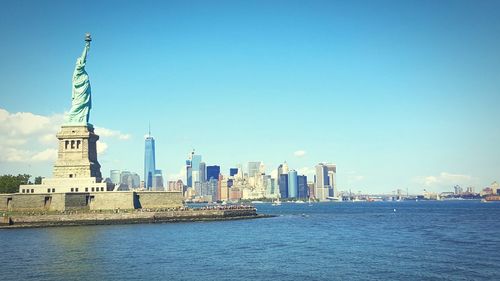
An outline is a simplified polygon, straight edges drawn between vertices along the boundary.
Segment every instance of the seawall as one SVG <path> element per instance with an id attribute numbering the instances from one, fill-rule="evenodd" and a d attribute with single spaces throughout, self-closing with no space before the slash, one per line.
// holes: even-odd
<path id="1" fill-rule="evenodd" d="M 174 210 L 116 210 L 113 212 L 76 212 L 47 214 L 43 214 L 31 213 L 33 214 L 14 213 L 3 216 L 0 220 L 0 228 L 15 228 L 38 227 L 60 226 L 81 225 L 98 225 L 121 224 L 152 223 L 181 222 L 204 221 L 226 220 L 260 218 L 270 216 L 257 214 L 255 208 L 249 207 L 241 207 L 243 208 L 225 209 L 196 209 Z"/>

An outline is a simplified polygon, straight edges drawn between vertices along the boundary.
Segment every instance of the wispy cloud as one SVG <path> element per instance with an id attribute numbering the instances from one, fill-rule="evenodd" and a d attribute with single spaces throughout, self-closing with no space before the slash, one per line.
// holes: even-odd
<path id="1" fill-rule="evenodd" d="M 349 186 L 357 184 L 365 180 L 365 176 L 358 173 L 359 172 L 353 171 L 348 171 L 344 173 L 344 175 L 346 180 L 346 184 Z"/>
<path id="2" fill-rule="evenodd" d="M 436 175 L 417 177 L 415 180 L 426 187 L 449 187 L 455 185 L 471 184 L 474 179 L 472 176 L 463 174 L 454 174 L 446 172 L 442 172 L 438 175 Z"/>
<path id="3" fill-rule="evenodd" d="M 112 137 L 116 138 L 120 140 L 126 140 L 130 139 L 130 135 L 128 134 L 124 134 L 119 131 L 109 129 L 101 127 L 96 127 L 95 129 L 95 133 L 100 136 L 105 137 Z"/>
<path id="4" fill-rule="evenodd" d="M 306 155 L 306 151 L 302 150 L 298 150 L 294 152 L 294 156 L 297 157 L 302 157 Z"/>

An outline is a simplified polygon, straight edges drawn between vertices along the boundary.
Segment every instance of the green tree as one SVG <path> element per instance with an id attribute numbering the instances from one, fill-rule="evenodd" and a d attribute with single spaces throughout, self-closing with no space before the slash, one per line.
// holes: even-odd
<path id="1" fill-rule="evenodd" d="M 4 175 L 0 176 L 0 193 L 14 193 L 19 192 L 19 186 L 23 184 L 30 184 L 32 183 L 28 180 L 30 179 L 31 175 L 25 174 L 20 174 L 16 176 L 12 175 L 8 174 L 10 175 Z"/>
<path id="2" fill-rule="evenodd" d="M 34 184 L 41 184 L 42 182 L 42 177 L 40 176 L 36 177 L 35 176 Z"/>

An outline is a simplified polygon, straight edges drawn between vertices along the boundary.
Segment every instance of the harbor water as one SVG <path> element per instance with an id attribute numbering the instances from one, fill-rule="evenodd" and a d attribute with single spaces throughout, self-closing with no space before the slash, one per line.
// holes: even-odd
<path id="1" fill-rule="evenodd" d="M 454 201 L 318 203 L 311 204 L 283 203 L 280 207 L 265 203 L 256 205 L 258 213 L 278 215 L 271 218 L 231 221 L 126 225 L 60 227 L 0 230 L 0 279 L 5 280 L 275 280 L 496 280 L 500 274 L 500 202 L 465 201 Z"/>

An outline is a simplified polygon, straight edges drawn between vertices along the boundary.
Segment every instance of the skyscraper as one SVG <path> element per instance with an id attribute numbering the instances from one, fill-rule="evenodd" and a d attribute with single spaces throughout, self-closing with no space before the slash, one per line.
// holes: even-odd
<path id="1" fill-rule="evenodd" d="M 326 166 L 324 164 L 320 163 L 319 164 L 315 166 L 316 174 L 316 187 L 324 187 L 328 185 L 329 185 L 328 174 L 328 170 Z"/>
<path id="2" fill-rule="evenodd" d="M 289 167 L 286 161 L 285 161 L 282 167 L 282 174 L 288 174 L 289 170 Z"/>
<path id="3" fill-rule="evenodd" d="M 248 176 L 251 177 L 256 176 L 254 175 L 259 174 L 259 168 L 261 164 L 261 162 L 249 162 L 248 165 Z"/>
<path id="4" fill-rule="evenodd" d="M 291 198 L 297 198 L 298 196 L 298 191 L 297 176 L 297 172 L 294 170 L 290 170 L 288 174 L 288 197 Z"/>
<path id="5" fill-rule="evenodd" d="M 238 168 L 230 168 L 230 172 L 229 173 L 231 177 L 236 175 L 238 172 Z"/>
<path id="6" fill-rule="evenodd" d="M 120 177 L 121 171 L 119 170 L 110 170 L 110 178 L 112 183 L 115 184 L 119 184 L 120 182 Z"/>
<path id="7" fill-rule="evenodd" d="M 207 181 L 206 174 L 206 163 L 204 162 L 200 162 L 199 175 L 200 173 L 200 180 L 201 182 L 205 182 Z"/>
<path id="8" fill-rule="evenodd" d="M 200 164 L 202 160 L 202 156 L 193 154 L 192 157 L 191 163 L 192 175 L 192 182 L 193 186 L 196 182 L 201 182 L 200 175 Z"/>
<path id="9" fill-rule="evenodd" d="M 213 178 L 213 179 L 217 179 L 219 178 L 220 170 L 220 166 L 214 165 L 212 166 L 207 166 L 206 171 L 207 169 L 207 177 L 206 177 L 208 181 Z"/>
<path id="10" fill-rule="evenodd" d="M 153 179 L 152 190 L 159 191 L 163 191 L 164 189 L 164 183 L 163 179 L 162 172 L 161 170 L 155 170 L 155 175 L 154 173 Z"/>
<path id="11" fill-rule="evenodd" d="M 315 194 L 316 198 L 322 201 L 326 200 L 329 195 L 330 197 L 330 189 L 328 175 L 328 170 L 327 166 L 322 163 L 319 163 L 319 164 L 315 166 L 316 172 L 315 179 L 316 177 L 315 190 Z"/>
<path id="12" fill-rule="evenodd" d="M 289 197 L 288 190 L 288 174 L 281 174 L 280 176 L 279 174 L 280 183 L 279 188 L 280 198 L 287 198 Z"/>
<path id="13" fill-rule="evenodd" d="M 280 177 L 281 174 L 283 174 L 283 166 L 284 165 L 280 164 L 277 169 L 277 180 L 278 188 L 281 184 Z"/>
<path id="14" fill-rule="evenodd" d="M 153 137 L 151 135 L 150 130 L 148 136 L 146 136 L 145 141 L 145 145 L 144 168 L 144 188 L 147 190 L 151 190 L 153 185 L 153 178 L 155 174 L 156 169 L 155 164 L 155 141 Z"/>
<path id="15" fill-rule="evenodd" d="M 188 158 L 186 161 L 186 183 L 187 187 L 193 187 L 192 176 L 192 158 L 194 154 L 194 150 L 188 154 Z"/>
<path id="16" fill-rule="evenodd" d="M 279 189 L 281 196 L 281 198 L 287 198 L 288 196 L 288 174 L 289 170 L 287 162 L 286 161 L 282 164 L 280 164 L 277 170 L 278 171 L 278 175 L 277 176 Z M 285 175 L 286 175 L 286 182 L 284 182 L 282 181 L 283 177 L 280 176 Z M 286 196 L 284 196 L 284 193 L 281 192 L 285 190 L 286 190 L 285 195 L 286 193 Z"/>
<path id="17" fill-rule="evenodd" d="M 307 198 L 309 197 L 308 190 L 307 180 L 307 176 L 303 175 L 297 177 L 298 189 L 298 193 L 297 197 L 303 199 Z"/>
<path id="18" fill-rule="evenodd" d="M 336 164 L 326 164 L 328 175 L 329 184 L 331 188 L 331 192 L 330 196 L 338 197 L 337 196 L 338 192 L 336 184 Z"/>

